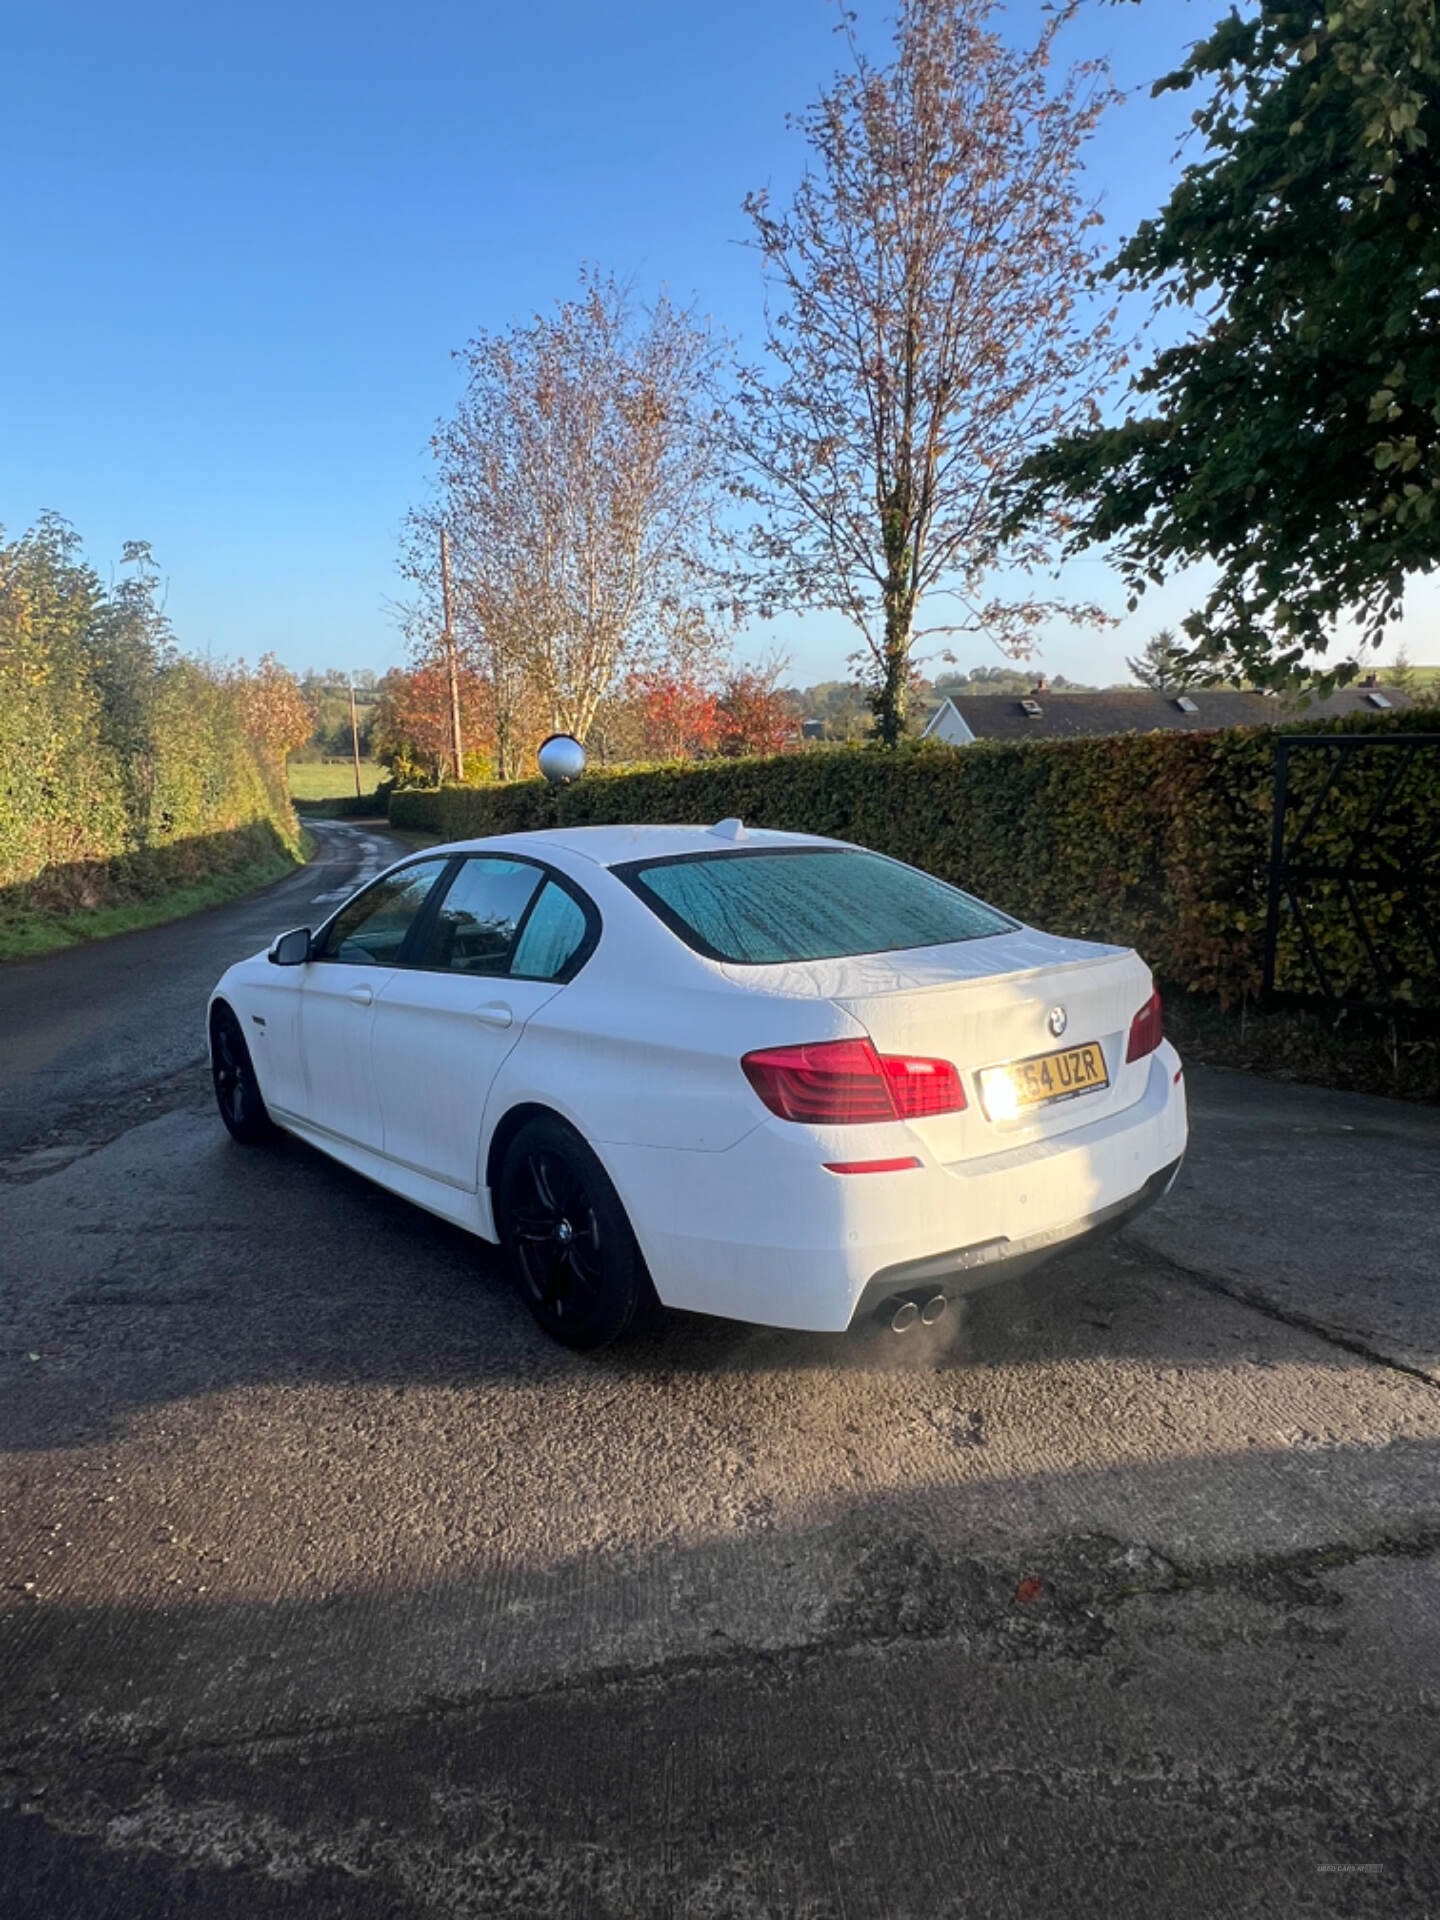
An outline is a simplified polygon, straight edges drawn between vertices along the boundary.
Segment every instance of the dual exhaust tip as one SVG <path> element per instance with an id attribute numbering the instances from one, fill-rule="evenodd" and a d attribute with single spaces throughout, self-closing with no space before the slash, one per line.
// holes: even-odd
<path id="1" fill-rule="evenodd" d="M 896 1334 L 904 1333 L 917 1324 L 932 1326 L 942 1317 L 947 1307 L 947 1298 L 939 1292 L 930 1295 L 896 1297 L 883 1303 L 876 1316 Z"/>

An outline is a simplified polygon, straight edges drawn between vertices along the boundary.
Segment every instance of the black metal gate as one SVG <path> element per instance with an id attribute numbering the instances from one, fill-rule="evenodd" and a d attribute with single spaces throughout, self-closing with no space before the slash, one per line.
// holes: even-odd
<path id="1" fill-rule="evenodd" d="M 1440 734 L 1354 734 L 1278 737 L 1264 968 L 1265 997 L 1278 1003 L 1440 1013 Z"/>

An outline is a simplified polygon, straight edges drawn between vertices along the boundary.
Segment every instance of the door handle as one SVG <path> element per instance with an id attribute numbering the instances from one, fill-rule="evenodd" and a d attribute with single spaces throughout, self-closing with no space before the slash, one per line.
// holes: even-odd
<path id="1" fill-rule="evenodd" d="M 373 1000 L 373 989 L 367 985 L 360 985 L 348 991 L 347 998 L 357 1005 L 366 1006 L 371 1004 Z"/>
<path id="2" fill-rule="evenodd" d="M 474 1010 L 474 1017 L 482 1023 L 502 1029 L 507 1028 L 513 1024 L 513 1013 L 509 1006 L 499 1002 L 490 1002 Z"/>

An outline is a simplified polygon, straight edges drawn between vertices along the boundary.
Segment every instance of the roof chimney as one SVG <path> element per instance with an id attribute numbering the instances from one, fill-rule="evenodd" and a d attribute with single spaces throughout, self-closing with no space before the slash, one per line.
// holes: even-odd
<path id="1" fill-rule="evenodd" d="M 1369 689 L 1378 686 L 1378 676 L 1373 670 L 1364 676 L 1360 683 L 1362 689 Z"/>
<path id="2" fill-rule="evenodd" d="M 1046 693 L 1050 690 L 1047 677 L 1042 673 L 1038 678 L 1032 690 L 1032 694 L 1037 695 Z"/>

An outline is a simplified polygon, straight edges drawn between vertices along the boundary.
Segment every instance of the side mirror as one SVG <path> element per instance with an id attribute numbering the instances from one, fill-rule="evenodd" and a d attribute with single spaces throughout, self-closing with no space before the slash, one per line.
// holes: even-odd
<path id="1" fill-rule="evenodd" d="M 280 966 L 294 966 L 303 964 L 310 958 L 312 938 L 311 930 L 306 927 L 291 930 L 278 936 L 269 949 L 268 957 L 271 963 Z"/>

